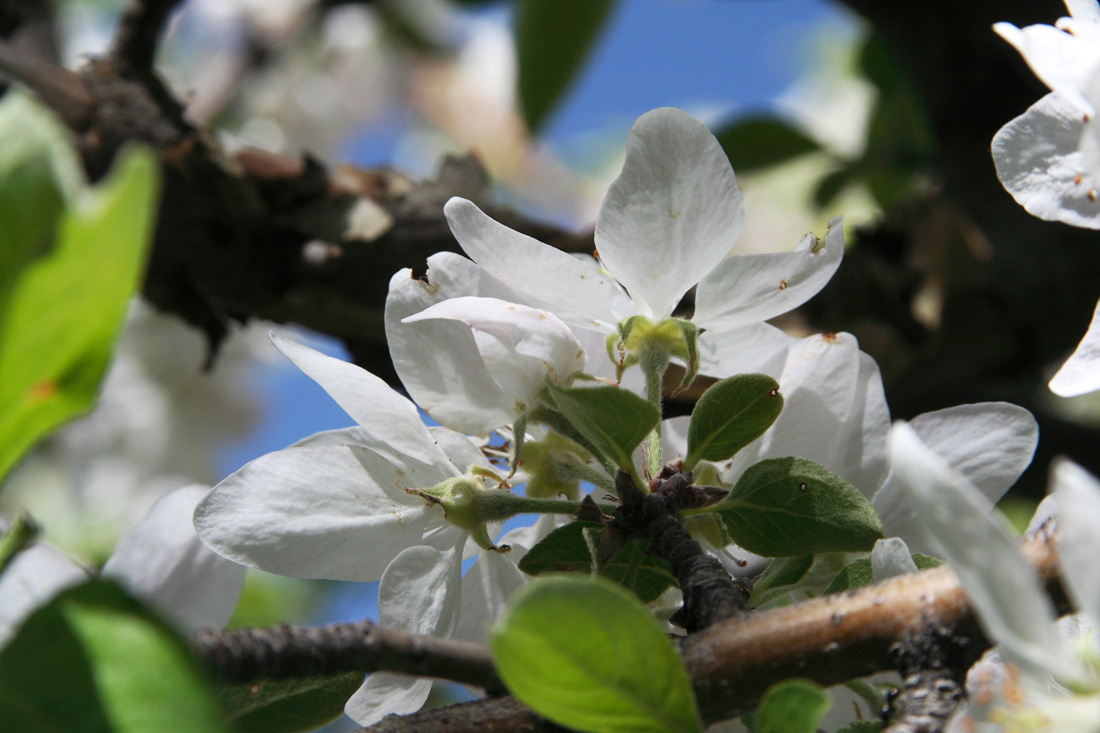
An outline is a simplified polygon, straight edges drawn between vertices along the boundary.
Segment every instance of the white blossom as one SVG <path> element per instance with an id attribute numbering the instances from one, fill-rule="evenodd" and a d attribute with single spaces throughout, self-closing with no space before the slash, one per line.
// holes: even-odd
<path id="1" fill-rule="evenodd" d="M 805 302 L 830 280 L 844 252 L 842 219 L 834 217 L 824 240 L 807 234 L 792 253 L 728 256 L 737 242 L 744 216 L 741 193 L 728 159 L 716 139 L 703 124 L 678 109 L 661 108 L 642 115 L 630 130 L 623 169 L 608 191 L 596 222 L 595 240 L 599 261 L 572 256 L 497 223 L 466 199 L 454 198 L 444 207 L 447 219 L 463 250 L 491 276 L 515 290 L 527 304 L 553 313 L 575 329 L 591 330 L 604 335 L 615 333 L 620 322 L 637 314 L 657 323 L 670 316 L 685 292 L 697 285 L 694 324 L 704 330 L 699 343 L 704 372 L 725 375 L 731 371 L 723 357 L 744 348 L 760 350 L 769 345 L 771 355 L 786 345 L 783 333 L 763 322 Z"/>

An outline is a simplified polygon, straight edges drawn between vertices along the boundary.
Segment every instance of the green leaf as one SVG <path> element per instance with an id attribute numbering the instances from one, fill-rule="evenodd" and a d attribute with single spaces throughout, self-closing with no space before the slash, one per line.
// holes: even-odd
<path id="1" fill-rule="evenodd" d="M 575 521 L 553 531 L 523 556 L 518 565 L 520 570 L 532 576 L 553 572 L 570 572 L 591 573 L 593 566 L 593 558 L 584 534 L 585 528 L 600 529 L 604 526 L 593 522 Z M 671 573 L 668 562 L 663 559 L 644 552 L 646 544 L 639 540 L 630 540 L 622 552 L 609 562 L 602 565 L 599 574 L 634 591 L 643 604 L 654 600 L 677 581 Z M 631 559 L 635 551 L 643 553 L 636 567 L 632 567 Z M 634 578 L 632 586 L 629 578 L 633 573 Z"/>
<path id="2" fill-rule="evenodd" d="M 616 4 L 614 0 L 524 0 L 518 4 L 515 33 L 517 57 L 517 95 L 522 114 L 533 134 L 537 133 L 570 86 L 586 59 Z"/>
<path id="3" fill-rule="evenodd" d="M 814 562 L 814 555 L 803 555 L 786 558 L 777 558 L 770 563 L 761 576 L 755 583 L 749 602 L 750 606 L 760 606 L 778 597 L 794 590 L 797 585 L 808 573 Z"/>
<path id="4" fill-rule="evenodd" d="M 684 470 L 691 470 L 700 460 L 721 461 L 728 459 L 765 432 L 774 422 L 782 410 L 784 399 L 779 393 L 779 385 L 773 378 L 760 374 L 743 374 L 724 379 L 709 387 L 699 399 L 692 414 L 688 435 L 688 451 L 683 463 Z"/>
<path id="5" fill-rule="evenodd" d="M 4 476 L 33 444 L 64 422 L 91 407 L 129 303 L 141 279 L 152 228 L 158 176 L 157 160 L 151 151 L 131 148 L 122 152 L 112 175 L 100 186 L 81 195 L 58 213 L 52 246 L 43 251 L 40 244 L 12 241 L 5 232 L 0 251 L 34 251 L 35 257 L 16 258 L 14 265 L 2 256 L 0 281 L 11 284 L 0 315 L 0 476 Z M 0 171 L 0 200 L 4 200 L 21 181 Z"/>
<path id="6" fill-rule="evenodd" d="M 115 585 L 107 581 L 93 580 L 64 592 L 35 612 L 0 653 L 0 720 L 5 730 L 77 733 L 83 732 L 142 733 L 149 731 L 209 732 L 229 731 L 223 713 L 199 663 L 191 655 L 183 639 L 162 620 Z"/>
<path id="7" fill-rule="evenodd" d="M 777 165 L 802 155 L 820 150 L 820 145 L 800 130 L 783 120 L 770 116 L 755 116 L 740 119 L 716 132 L 716 136 L 736 172 L 740 174 Z"/>
<path id="8" fill-rule="evenodd" d="M 874 582 L 871 558 L 860 558 L 847 564 L 832 580 L 823 593 L 828 595 L 870 585 Z M 938 558 L 914 552 L 911 556 L 919 571 L 941 565 L 943 561 Z"/>
<path id="9" fill-rule="evenodd" d="M 228 686 L 221 691 L 220 701 L 238 731 L 242 733 L 287 733 L 294 731 L 314 730 L 341 716 L 346 702 L 363 683 L 365 674 L 354 672 L 317 678 L 278 680 L 266 680 L 254 683 Z"/>
<path id="10" fill-rule="evenodd" d="M 632 594 L 605 579 L 568 577 L 538 578 L 517 592 L 503 621 L 493 629 L 490 643 L 495 665 L 508 689 L 541 716 L 572 729 L 609 732 L 702 731 L 690 681 L 681 659 L 662 629 Z"/>
<path id="11" fill-rule="evenodd" d="M 766 558 L 841 551 L 849 552 L 870 550 L 883 533 L 881 522 L 870 503 L 860 492 L 837 475 L 808 459 L 789 457 L 764 460 L 747 469 L 727 496 L 711 508 L 725 521 L 730 534 L 739 545 Z"/>
<path id="12" fill-rule="evenodd" d="M 840 729 L 837 733 L 877 733 L 883 729 L 884 725 L 883 721 L 869 720 L 855 721 L 848 725 Z"/>
<path id="13" fill-rule="evenodd" d="M 822 687 L 816 683 L 806 679 L 791 679 L 776 684 L 768 689 L 754 717 L 755 733 L 815 733 L 819 723 L 832 705 L 831 695 Z"/>
<path id="14" fill-rule="evenodd" d="M 628 471 L 633 471 L 632 452 L 660 421 L 660 410 L 653 404 L 626 389 L 613 386 L 562 388 L 551 384 L 549 390 L 556 405 L 577 430 L 600 452 L 606 456 L 616 465 Z"/>

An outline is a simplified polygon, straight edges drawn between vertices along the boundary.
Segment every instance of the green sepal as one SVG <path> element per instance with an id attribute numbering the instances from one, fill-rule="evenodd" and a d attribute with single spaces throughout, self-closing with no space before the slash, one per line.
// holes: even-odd
<path id="1" fill-rule="evenodd" d="M 783 408 L 784 398 L 779 392 L 779 385 L 773 378 L 762 374 L 743 374 L 724 379 L 709 387 L 699 399 L 692 414 L 688 435 L 688 449 L 683 465 L 683 470 L 692 470 L 700 460 L 721 461 L 728 459 L 765 432 L 773 424 Z"/>
<path id="2" fill-rule="evenodd" d="M 854 487 L 839 476 L 808 459 L 790 457 L 764 460 L 746 470 L 726 498 L 709 508 L 721 516 L 730 534 L 741 547 L 765 557 L 780 557 L 828 552 L 853 552 L 870 550 L 883 535 L 882 524 L 869 501 Z"/>
<path id="3" fill-rule="evenodd" d="M 698 342 L 699 328 L 690 320 L 675 317 L 670 320 L 678 326 L 681 332 L 682 339 L 674 344 L 672 354 L 685 362 L 685 373 L 680 383 L 672 393 L 673 397 L 687 389 L 691 386 L 697 376 L 700 363 L 700 356 L 698 350 Z"/>

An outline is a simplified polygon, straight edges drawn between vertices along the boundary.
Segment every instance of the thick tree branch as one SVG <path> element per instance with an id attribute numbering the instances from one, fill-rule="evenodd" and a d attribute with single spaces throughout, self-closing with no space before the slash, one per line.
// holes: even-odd
<path id="1" fill-rule="evenodd" d="M 901 665 L 921 666 L 920 640 L 923 634 L 933 634 L 938 643 L 950 638 L 957 654 L 949 666 L 977 657 L 991 645 L 979 629 L 956 575 L 946 566 L 890 579 L 878 584 L 777 609 L 738 616 L 686 638 L 681 648 L 703 718 L 708 724 L 750 712 L 770 685 L 797 675 L 829 686 L 899 666 L 899 642 L 911 651 L 901 654 Z M 428 711 L 388 721 L 370 730 L 402 731 L 443 730 L 476 732 L 482 730 L 524 730 L 523 725 L 535 725 L 510 702 L 482 700 L 445 708 L 446 712 Z M 943 684 L 944 677 L 934 673 L 912 683 L 909 698 L 902 701 L 900 724 L 912 722 L 918 709 L 943 714 L 954 695 L 954 688 Z M 1056 578 L 1057 564 L 1052 525 L 1048 525 L 1021 543 L 1021 549 L 1041 577 L 1049 582 Z M 926 692 L 935 697 L 924 709 L 919 701 Z"/>
<path id="2" fill-rule="evenodd" d="M 970 651 L 974 646 L 968 638 L 955 636 L 945 630 L 930 625 L 896 645 L 894 649 L 904 684 L 892 703 L 893 719 L 884 733 L 940 733 L 948 720 L 965 698 L 964 686 L 966 671 L 978 658 Z"/>
<path id="3" fill-rule="evenodd" d="M 173 9 L 179 4 L 179 0 L 132 0 L 121 16 L 119 28 L 116 32 L 111 56 L 124 61 L 131 71 L 151 71 L 161 31 Z"/>
<path id="4" fill-rule="evenodd" d="M 370 621 L 365 622 L 314 627 L 282 625 L 268 628 L 225 631 L 202 630 L 192 639 L 192 647 L 214 670 L 218 678 L 228 683 L 242 683 L 260 680 L 320 676 L 352 671 L 371 672 L 380 670 L 447 679 L 483 688 L 491 693 L 503 691 L 485 644 L 413 635 L 396 629 L 380 627 Z"/>

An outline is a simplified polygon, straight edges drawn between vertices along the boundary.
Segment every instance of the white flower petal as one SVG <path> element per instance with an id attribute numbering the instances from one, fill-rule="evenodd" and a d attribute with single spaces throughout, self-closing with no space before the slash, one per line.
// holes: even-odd
<path id="1" fill-rule="evenodd" d="M 1100 555 L 1100 481 L 1078 465 L 1064 458 L 1058 458 L 1051 467 L 1052 492 L 1057 497 L 1058 507 L 1057 521 L 1060 534 L 1058 542 L 1058 555 L 1062 570 L 1062 580 L 1070 597 L 1078 609 L 1087 613 L 1092 619 L 1100 620 L 1100 576 L 1097 572 L 1097 559 Z"/>
<path id="2" fill-rule="evenodd" d="M 1079 143 L 1085 126 L 1082 112 L 1057 94 L 1053 93 L 1043 97 L 1020 116 L 1009 122 L 997 132 L 991 144 L 998 177 L 1006 189 L 1030 214 L 1047 221 L 1059 221 L 1073 226 L 1096 229 L 1100 228 L 1100 199 L 1100 171 L 1088 171 Z"/>
<path id="3" fill-rule="evenodd" d="M 960 472 L 991 502 L 997 502 L 1015 482 L 1030 463 L 1038 441 L 1038 426 L 1032 415 L 1026 410 L 1010 403 L 991 402 L 957 406 L 919 415 L 911 421 L 910 426 L 928 448 L 939 456 L 952 468 Z M 919 524 L 915 509 L 900 481 L 892 473 L 872 500 L 888 535 L 904 537 L 916 552 L 929 550 L 918 528 Z"/>
<path id="4" fill-rule="evenodd" d="M 18 553 L 0 573 L 0 648 L 4 645 L 32 612 L 66 589 L 89 579 L 88 573 L 63 553 L 50 545 L 38 541 Z M 8 527 L 0 518 L 0 534 Z"/>
<path id="5" fill-rule="evenodd" d="M 501 616 L 510 598 L 528 579 L 518 568 L 517 563 L 527 549 L 512 545 L 512 550 L 507 553 L 492 551 L 483 551 L 463 579 L 461 612 L 453 638 L 482 642 L 487 642 L 489 626 Z"/>
<path id="6" fill-rule="evenodd" d="M 397 555 L 383 574 L 379 588 L 379 622 L 381 626 L 398 628 L 413 634 L 449 637 L 454 627 L 461 588 L 461 561 L 454 548 L 445 551 L 425 546 L 409 547 Z M 370 726 L 390 714 L 408 714 L 420 709 L 430 692 L 432 680 L 399 674 L 379 672 L 373 673 L 345 705 L 345 712 L 360 725 Z"/>
<path id="7" fill-rule="evenodd" d="M 642 115 L 630 130 L 622 172 L 609 188 L 599 214 L 595 232 L 596 248 L 605 267 L 629 292 L 640 314 L 657 319 L 669 315 L 682 296 L 731 251 L 740 233 L 744 217 L 742 196 L 726 154 L 705 125 L 679 109 L 661 108 Z"/>
<path id="8" fill-rule="evenodd" d="M 160 498 L 151 508 L 146 517 L 121 540 L 102 570 L 103 577 L 114 579 L 178 624 L 187 634 L 203 627 L 223 628 L 231 617 L 239 599 L 245 578 L 245 568 L 216 554 L 200 542 L 193 525 L 192 517 L 196 504 L 207 495 L 209 487 L 189 484 Z"/>
<path id="9" fill-rule="evenodd" d="M 583 369 L 586 359 L 584 349 L 567 325 L 550 312 L 493 298 L 467 296 L 454 298 L 435 304 L 422 312 L 405 318 L 405 323 L 436 319 L 448 319 L 460 321 L 473 329 L 476 343 L 486 369 L 509 398 L 531 406 L 545 388 L 548 379 L 564 384 L 570 375 Z"/>
<path id="10" fill-rule="evenodd" d="M 1073 353 L 1056 374 L 1049 384 L 1051 391 L 1063 397 L 1070 397 L 1100 390 L 1100 302 L 1098 302 L 1088 329 L 1084 337 Z"/>
<path id="11" fill-rule="evenodd" d="M 400 379 L 412 398 L 434 419 L 442 424 L 465 433 L 484 434 L 513 419 L 513 400 L 505 394 L 484 366 L 475 338 L 469 327 L 459 322 L 444 320 L 423 320 L 407 324 L 404 319 L 448 299 L 473 295 L 508 298 L 509 291 L 475 263 L 454 253 L 439 253 L 429 258 L 426 280 L 414 279 L 410 269 L 401 270 L 391 278 L 385 309 L 385 325 L 391 357 Z"/>
<path id="12" fill-rule="evenodd" d="M 700 357 L 699 373 L 717 377 L 748 373 L 762 373 L 777 378 L 784 366 L 789 348 L 798 343 L 798 339 L 769 324 L 759 323 L 731 331 L 705 331 L 699 335 L 698 346 Z"/>
<path id="13" fill-rule="evenodd" d="M 465 252 L 491 275 L 521 293 L 524 301 L 532 306 L 553 312 L 570 325 L 606 331 L 614 330 L 617 320 L 611 311 L 615 288 L 609 277 L 600 273 L 594 266 L 498 223 L 483 213 L 470 201 L 456 197 L 447 202 L 444 210 L 452 232 Z"/>
<path id="14" fill-rule="evenodd" d="M 391 714 L 406 715 L 419 711 L 430 694 L 433 683 L 433 679 L 388 672 L 376 672 L 369 675 L 363 685 L 349 698 L 344 708 L 346 715 L 360 725 L 366 727 L 381 721 L 384 717 Z"/>
<path id="15" fill-rule="evenodd" d="M 1074 19 L 1091 23 L 1100 24 L 1100 5 L 1098 5 L 1097 0 L 1064 0 L 1070 14 Z"/>
<path id="16" fill-rule="evenodd" d="M 899 421 L 890 429 L 889 448 L 893 471 L 905 487 L 932 542 L 938 549 L 937 555 L 946 559 L 959 578 L 988 637 L 1002 646 L 1002 652 L 1037 673 L 1062 674 L 1066 660 L 1060 655 L 1053 624 L 1055 617 L 1052 604 L 1034 571 L 1020 554 L 1003 526 L 991 514 L 993 505 L 969 481 L 923 444 L 914 429 Z"/>
<path id="17" fill-rule="evenodd" d="M 1038 24 L 1021 29 L 1009 23 L 997 23 L 992 28 L 1020 52 L 1038 78 L 1053 90 L 1062 94 L 1082 112 L 1091 114 L 1095 111 L 1090 103 L 1080 92 L 1087 74 L 1100 64 L 1100 50 L 1090 39 L 1069 33 L 1050 25 Z"/>
<path id="18" fill-rule="evenodd" d="M 370 441 L 363 444 L 406 470 L 422 467 L 444 465 L 446 461 L 430 436 L 414 404 L 391 388 L 378 377 L 355 365 L 323 354 L 311 348 L 271 332 L 270 337 L 274 345 L 300 369 L 320 385 L 364 430 L 364 434 Z"/>
<path id="19" fill-rule="evenodd" d="M 844 251 L 843 217 L 835 217 L 830 220 L 824 242 L 812 234 L 805 235 L 794 252 L 787 253 L 738 255 L 725 259 L 700 281 L 696 295 L 696 308 L 692 321 L 701 328 L 722 332 L 773 318 L 800 306 L 823 288 L 831 278 L 840 264 Z"/>
<path id="20" fill-rule="evenodd" d="M 410 477 L 383 457 L 362 446 L 335 448 L 290 448 L 255 459 L 216 486 L 196 508 L 194 519 L 199 538 L 216 552 L 239 563 L 287 576 L 362 581 L 377 580 L 396 553 L 407 547 L 422 544 L 425 533 L 444 524 L 442 507 L 428 506 L 423 498 L 405 493 L 404 489 L 431 486 L 447 477 L 438 475 L 434 481 L 410 482 Z"/>
<path id="21" fill-rule="evenodd" d="M 913 560 L 909 549 L 904 540 L 898 537 L 890 537 L 890 538 L 877 541 L 871 553 L 872 571 L 873 578 L 877 582 L 892 577 L 905 574 L 918 572 L 918 568 Z"/>
<path id="22" fill-rule="evenodd" d="M 879 373 L 873 359 L 859 351 L 856 339 L 847 332 L 803 338 L 790 349 L 783 370 L 777 377 L 784 400 L 784 408 L 775 422 L 766 433 L 735 456 L 726 480 L 733 480 L 749 466 L 762 459 L 794 455 L 814 460 L 844 478 L 869 497 L 878 488 L 886 474 L 885 435 L 889 421 Z"/>

